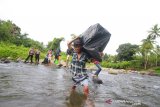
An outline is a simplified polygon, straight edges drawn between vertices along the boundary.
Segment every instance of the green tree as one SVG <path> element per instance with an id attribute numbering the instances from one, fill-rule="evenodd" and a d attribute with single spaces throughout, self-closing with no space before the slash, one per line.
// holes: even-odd
<path id="1" fill-rule="evenodd" d="M 143 55 L 144 63 L 144 67 L 146 70 L 148 62 L 149 58 L 149 56 L 154 48 L 154 45 L 152 45 L 156 42 L 151 38 L 153 37 L 149 36 L 147 38 L 142 40 L 141 51 L 142 57 Z"/>
<path id="2" fill-rule="evenodd" d="M 21 33 L 20 34 L 21 30 L 16 24 L 15 24 L 8 20 L 9 21 L 4 21 L 0 20 L 0 41 L 5 41 L 13 43 L 18 39 L 20 39 Z"/>
<path id="3" fill-rule="evenodd" d="M 154 25 L 148 33 L 150 34 L 148 35 L 150 38 L 154 40 L 158 37 L 160 37 L 160 27 L 159 29 L 158 24 Z"/>
<path id="4" fill-rule="evenodd" d="M 117 50 L 116 50 L 118 54 L 117 57 L 119 61 L 129 61 L 133 59 L 133 55 L 136 53 L 139 46 L 137 45 L 133 45 L 129 43 L 124 43 L 126 44 L 121 44 Z"/>
<path id="5" fill-rule="evenodd" d="M 160 46 L 158 45 L 157 44 L 155 50 L 154 48 L 155 58 L 156 56 L 155 61 L 155 65 L 157 66 L 158 65 L 158 61 L 160 54 Z"/>
<path id="6" fill-rule="evenodd" d="M 47 48 L 49 49 L 53 49 L 54 50 L 58 48 L 60 48 L 60 42 L 65 39 L 62 37 L 60 38 L 54 38 L 53 41 L 48 42 Z"/>
<path id="7" fill-rule="evenodd" d="M 47 45 L 47 49 L 51 49 L 50 48 L 52 45 L 52 41 L 49 41 Z"/>
<path id="8" fill-rule="evenodd" d="M 116 55 L 112 55 L 105 53 L 103 57 L 102 56 L 103 60 L 103 61 L 112 62 L 116 62 L 117 60 L 117 56 Z"/>
<path id="9" fill-rule="evenodd" d="M 148 33 L 149 33 L 147 37 L 147 38 L 142 40 L 141 51 L 142 57 L 143 55 L 144 63 L 144 67 L 146 70 L 147 66 L 147 64 L 148 66 L 150 62 L 151 63 L 150 65 L 152 66 L 154 62 L 151 61 L 154 59 L 154 55 L 155 57 L 155 64 L 157 67 L 158 59 L 158 52 L 157 54 L 158 50 L 158 46 L 157 48 L 155 40 L 157 37 L 160 37 L 160 29 L 157 24 L 155 25 L 154 25 Z M 150 57 L 150 61 L 149 59 Z"/>
<path id="10" fill-rule="evenodd" d="M 33 47 L 41 49 L 39 50 L 44 50 L 44 48 L 43 44 L 39 42 L 27 37 L 28 34 L 24 33 L 25 34 L 21 34 L 21 31 L 20 26 L 19 28 L 16 24 L 12 23 L 13 22 L 9 20 L 7 21 L 0 20 L 0 41 L 12 43 L 18 46 L 21 45 L 25 46 L 26 47 Z"/>
<path id="11" fill-rule="evenodd" d="M 103 60 L 106 61 L 108 60 L 109 56 L 106 52 L 103 57 Z"/>

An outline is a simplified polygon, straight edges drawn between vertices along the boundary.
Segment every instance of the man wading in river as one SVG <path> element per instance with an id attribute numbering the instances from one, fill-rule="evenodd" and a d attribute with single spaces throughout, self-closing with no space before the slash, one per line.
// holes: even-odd
<path id="1" fill-rule="evenodd" d="M 77 85 L 79 84 L 83 86 L 83 91 L 86 96 L 88 96 L 89 92 L 88 83 L 88 76 L 86 72 L 85 65 L 88 59 L 88 58 L 87 54 L 82 51 L 82 43 L 80 39 L 79 38 L 79 37 L 75 39 L 68 43 L 68 47 L 70 48 L 73 41 L 74 47 L 74 51 L 71 64 L 71 71 L 73 75 L 72 80 L 73 80 L 75 84 L 73 85 L 72 89 L 75 90 L 76 86 Z"/>

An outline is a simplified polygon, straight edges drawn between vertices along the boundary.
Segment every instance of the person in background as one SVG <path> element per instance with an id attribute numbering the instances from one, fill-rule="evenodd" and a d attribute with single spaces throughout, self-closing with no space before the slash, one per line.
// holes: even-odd
<path id="1" fill-rule="evenodd" d="M 38 49 L 35 51 L 35 63 L 38 64 L 39 64 L 40 52 Z"/>
<path id="2" fill-rule="evenodd" d="M 48 53 L 47 53 L 42 63 L 43 64 L 48 64 Z"/>
<path id="3" fill-rule="evenodd" d="M 98 76 L 100 72 L 102 69 L 100 65 L 100 62 L 95 59 L 91 59 L 91 60 L 96 66 L 98 68 L 96 72 L 94 73 L 93 78 L 98 78 Z M 103 52 L 99 52 L 100 56 L 102 57 L 103 56 Z"/>
<path id="4" fill-rule="evenodd" d="M 67 55 L 66 62 L 66 67 L 68 67 L 69 59 L 70 61 L 70 56 L 72 56 L 74 51 L 75 50 L 71 47 L 70 46 L 67 50 L 66 55 Z"/>
<path id="5" fill-rule="evenodd" d="M 55 52 L 55 56 L 54 63 L 58 65 L 60 61 L 60 58 L 61 54 L 60 56 L 61 51 L 60 48 L 57 48 Z"/>
<path id="6" fill-rule="evenodd" d="M 47 55 L 48 59 L 48 64 L 51 65 L 52 64 L 51 59 L 52 61 L 52 50 L 49 50 Z"/>
<path id="7" fill-rule="evenodd" d="M 34 48 L 30 48 L 29 53 L 28 51 L 28 56 L 25 60 L 24 62 L 26 63 L 26 60 L 27 62 L 30 57 L 31 63 L 33 63 L 33 58 L 34 52 Z"/>

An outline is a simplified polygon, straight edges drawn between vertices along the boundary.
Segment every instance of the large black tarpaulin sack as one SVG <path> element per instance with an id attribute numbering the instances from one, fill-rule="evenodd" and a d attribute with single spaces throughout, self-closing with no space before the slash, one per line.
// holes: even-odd
<path id="1" fill-rule="evenodd" d="M 111 34 L 104 28 L 98 23 L 97 24 L 90 26 L 85 32 L 80 35 L 81 39 L 83 43 L 83 48 L 84 50 L 90 57 L 95 59 L 101 62 L 102 60 L 100 56 L 99 52 L 103 52 L 103 51 L 108 43 L 110 39 Z"/>

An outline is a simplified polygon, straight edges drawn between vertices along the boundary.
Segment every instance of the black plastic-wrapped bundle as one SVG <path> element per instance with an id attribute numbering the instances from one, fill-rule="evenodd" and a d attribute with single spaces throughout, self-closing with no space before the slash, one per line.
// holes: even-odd
<path id="1" fill-rule="evenodd" d="M 103 51 L 108 43 L 110 39 L 111 34 L 104 28 L 98 23 L 98 24 L 93 25 L 88 28 L 85 32 L 80 35 L 81 39 L 83 43 L 83 46 L 84 50 L 90 57 L 95 59 L 101 62 L 102 60 L 100 56 L 99 52 L 103 52 Z"/>

